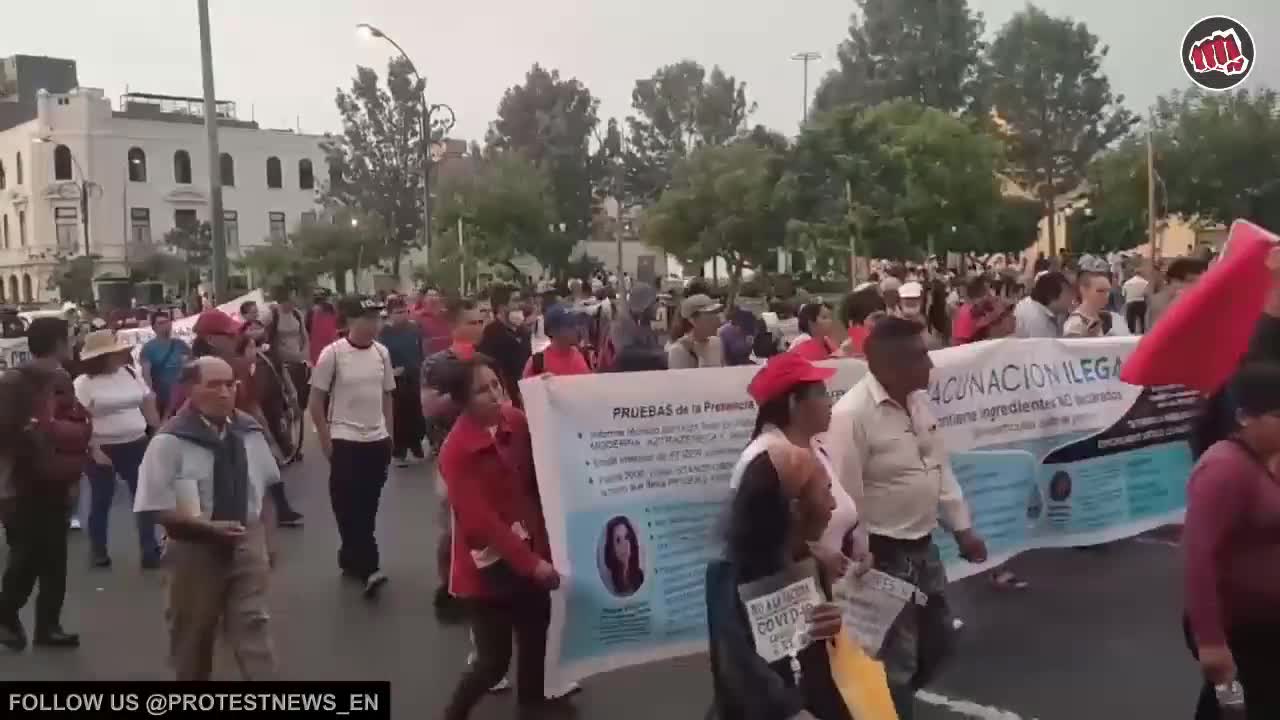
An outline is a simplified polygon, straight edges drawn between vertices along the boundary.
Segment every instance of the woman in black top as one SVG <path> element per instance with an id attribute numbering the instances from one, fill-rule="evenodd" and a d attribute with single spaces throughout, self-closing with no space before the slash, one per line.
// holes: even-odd
<path id="1" fill-rule="evenodd" d="M 821 537 L 835 507 L 828 475 L 812 451 L 779 442 L 757 456 L 746 468 L 730 508 L 725 559 L 708 565 L 706 594 L 716 716 L 720 720 L 853 720 L 850 712 L 833 680 L 827 645 L 841 631 L 841 611 L 828 602 L 811 610 L 809 634 L 814 641 L 798 653 L 799 677 L 794 673 L 789 657 L 769 664 L 756 652 L 751 626 L 739 596 L 738 586 L 782 572 L 811 556 L 809 547 Z M 830 577 L 821 569 L 823 590 L 829 595 Z"/>

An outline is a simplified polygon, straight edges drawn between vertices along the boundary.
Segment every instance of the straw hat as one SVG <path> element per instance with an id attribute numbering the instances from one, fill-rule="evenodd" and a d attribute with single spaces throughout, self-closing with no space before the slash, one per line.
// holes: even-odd
<path id="1" fill-rule="evenodd" d="M 117 339 L 114 331 L 105 329 L 91 332 L 85 336 L 84 343 L 80 355 L 82 361 L 105 355 L 132 350 L 130 346 L 120 343 Z"/>

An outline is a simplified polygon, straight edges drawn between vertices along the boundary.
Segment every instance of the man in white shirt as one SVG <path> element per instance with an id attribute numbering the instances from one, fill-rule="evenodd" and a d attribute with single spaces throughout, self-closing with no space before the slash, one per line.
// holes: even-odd
<path id="1" fill-rule="evenodd" d="M 925 394 L 932 365 L 920 333 L 920 324 L 899 317 L 885 317 L 873 327 L 864 347 L 870 372 L 835 405 L 825 444 L 842 485 L 848 492 L 865 526 L 876 569 L 916 585 L 929 598 L 926 606 L 910 604 L 891 629 L 881 653 L 900 719 L 910 720 L 914 692 L 929 682 L 950 650 L 952 629 L 945 596 L 946 574 L 931 535 L 939 523 L 953 533 L 963 557 L 972 562 L 984 562 L 987 554 L 984 542 L 974 530 L 965 498 L 952 471 Z"/>
<path id="2" fill-rule="evenodd" d="M 1139 273 L 1135 274 L 1124 282 L 1121 289 L 1124 297 L 1125 305 L 1125 320 L 1131 331 L 1137 334 L 1145 333 L 1145 323 L 1147 308 L 1146 294 L 1149 286 L 1149 281 Z"/>
<path id="3" fill-rule="evenodd" d="M 323 453 L 330 463 L 330 495 L 340 538 L 339 565 L 344 575 L 363 582 L 366 597 L 374 598 L 387 579 L 380 569 L 378 548 L 375 536 L 376 516 L 391 457 L 393 418 L 392 393 L 396 386 L 389 351 L 375 340 L 380 326 L 380 307 L 364 304 L 357 298 L 349 298 L 340 303 L 340 311 L 347 322 L 348 333 L 322 350 L 312 376 L 309 408 Z"/>

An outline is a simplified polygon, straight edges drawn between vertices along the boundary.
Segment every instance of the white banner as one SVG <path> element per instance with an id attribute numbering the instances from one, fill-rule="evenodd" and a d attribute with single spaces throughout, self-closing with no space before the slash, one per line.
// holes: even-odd
<path id="1" fill-rule="evenodd" d="M 554 564 L 567 579 L 555 598 L 548 647 L 548 686 L 556 687 L 598 672 L 703 651 L 706 645 L 704 579 L 707 562 L 720 556 L 720 526 L 729 494 L 729 474 L 751 435 L 757 410 L 745 390 L 757 367 L 533 378 L 520 384 L 532 430 L 535 462 Z M 1119 368 L 1136 345 L 1136 337 L 1083 340 L 1001 340 L 933 352 L 935 366 L 929 392 L 953 468 L 992 556 L 983 566 L 964 563 L 950 537 L 940 532 L 936 538 L 953 580 L 982 571 L 1028 548 L 1089 545 L 1124 538 L 1182 518 L 1191 457 L 1185 441 L 1200 398 L 1181 388 L 1140 388 L 1119 382 Z M 842 395 L 867 372 L 862 361 L 829 361 L 839 372 L 828 384 L 833 398 Z M 610 538 L 624 526 L 640 572 L 620 572 Z"/>

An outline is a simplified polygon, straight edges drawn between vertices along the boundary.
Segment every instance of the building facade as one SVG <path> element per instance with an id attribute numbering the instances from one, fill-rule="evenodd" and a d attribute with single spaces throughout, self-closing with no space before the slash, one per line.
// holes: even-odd
<path id="1" fill-rule="evenodd" d="M 128 276 L 132 264 L 157 251 L 167 251 L 163 237 L 173 229 L 210 220 L 209 161 L 201 99 L 130 92 L 114 107 L 101 90 L 77 87 L 72 61 L 22 56 L 0 61 L 0 109 L 0 161 L 0 299 L 12 303 L 37 303 L 58 300 L 50 281 L 63 259 L 89 254 L 100 257 L 94 271 L 99 275 Z M 233 103 L 217 103 L 225 234 L 232 265 L 245 251 L 317 218 L 319 189 L 328 180 L 320 136 L 260 128 L 255 122 L 238 120 Z M 25 80 L 24 73 L 47 81 L 45 87 Z"/>

